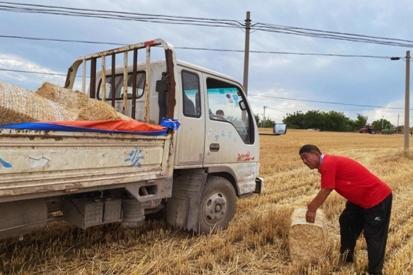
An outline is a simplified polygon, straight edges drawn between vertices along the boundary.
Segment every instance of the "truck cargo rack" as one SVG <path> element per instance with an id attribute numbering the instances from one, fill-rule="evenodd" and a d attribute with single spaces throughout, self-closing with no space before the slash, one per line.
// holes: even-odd
<path id="1" fill-rule="evenodd" d="M 146 51 L 146 55 L 145 66 L 146 76 L 144 88 L 144 121 L 149 123 L 149 102 L 151 87 L 151 48 L 160 46 L 164 48 L 167 73 L 167 106 L 166 117 L 173 118 L 175 102 L 175 84 L 174 73 L 175 55 L 173 46 L 161 39 L 152 40 L 103 51 L 81 57 L 76 60 L 68 70 L 65 84 L 65 88 L 73 89 L 78 69 L 82 64 L 82 91 L 86 93 L 86 78 L 87 63 L 90 62 L 90 75 L 89 94 L 90 98 L 97 98 L 96 88 L 97 76 L 97 61 L 100 60 L 101 66 L 101 77 L 102 83 L 106 83 L 106 57 L 111 57 L 111 105 L 115 108 L 115 84 L 116 56 L 123 54 L 123 104 L 122 109 L 124 113 L 127 110 L 128 104 L 127 92 L 128 88 L 128 58 L 129 54 L 133 55 L 132 73 L 131 77 L 132 83 L 132 106 L 130 116 L 135 119 L 136 107 L 136 93 L 137 89 L 136 82 L 138 62 L 138 51 L 142 50 Z M 105 101 L 106 93 L 106 85 L 102 85 L 102 91 L 105 96 L 100 97 Z"/>

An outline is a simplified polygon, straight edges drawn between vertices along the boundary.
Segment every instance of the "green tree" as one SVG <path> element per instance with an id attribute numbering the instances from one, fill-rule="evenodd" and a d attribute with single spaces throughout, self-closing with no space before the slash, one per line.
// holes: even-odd
<path id="1" fill-rule="evenodd" d="M 254 117 L 256 121 L 256 123 L 259 127 L 260 126 L 260 122 L 261 122 L 260 118 L 258 114 L 255 114 Z"/>
<path id="2" fill-rule="evenodd" d="M 319 129 L 326 131 L 351 131 L 352 127 L 353 121 L 352 121 L 342 113 L 334 111 L 331 111 L 327 112 L 323 112 L 324 121 L 323 122 L 323 127 Z"/>
<path id="3" fill-rule="evenodd" d="M 273 122 L 272 120 L 268 118 L 264 119 L 261 119 L 259 115 L 257 114 L 255 115 L 254 116 L 254 117 L 257 123 L 257 126 L 263 128 L 272 128 L 274 124 L 274 120 Z"/>
<path id="4" fill-rule="evenodd" d="M 303 129 L 307 129 L 311 128 L 315 129 L 319 129 L 323 131 L 351 131 L 353 128 L 354 121 L 353 121 L 347 117 L 342 113 L 334 111 L 325 112 L 321 112 L 317 110 L 312 110 L 305 113 L 300 112 L 296 112 L 292 114 L 288 114 L 283 120 L 284 124 L 285 122 L 289 128 Z"/>
<path id="5" fill-rule="evenodd" d="M 304 128 L 308 129 L 309 128 L 324 130 L 325 118 L 323 113 L 317 110 L 311 110 L 304 114 Z"/>
<path id="6" fill-rule="evenodd" d="M 274 120 L 273 122 L 271 119 L 267 118 L 268 119 L 263 119 L 261 122 L 261 127 L 264 128 L 272 128 L 274 124 Z"/>
<path id="7" fill-rule="evenodd" d="M 357 114 L 357 117 L 355 121 L 354 120 L 353 129 L 354 130 L 356 131 L 363 127 L 367 125 L 367 124 L 368 117 L 366 116 L 360 115 L 362 114 Z"/>
<path id="8" fill-rule="evenodd" d="M 391 122 L 385 119 L 379 119 L 381 120 L 376 120 L 372 122 L 372 128 L 376 131 L 381 131 L 385 129 L 393 129 L 394 127 L 391 123 Z"/>
<path id="9" fill-rule="evenodd" d="M 288 128 L 297 129 L 305 129 L 304 120 L 304 114 L 300 111 L 298 111 L 291 114 L 288 113 L 284 119 L 283 118 L 283 123 L 287 124 Z"/>

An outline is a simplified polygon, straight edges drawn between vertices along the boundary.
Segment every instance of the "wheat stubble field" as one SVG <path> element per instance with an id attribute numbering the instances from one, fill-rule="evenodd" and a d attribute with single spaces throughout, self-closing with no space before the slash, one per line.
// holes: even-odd
<path id="1" fill-rule="evenodd" d="M 255 195 L 239 200 L 237 213 L 229 228 L 225 231 L 210 235 L 198 236 L 173 230 L 161 221 L 150 221 L 141 228 L 133 230 L 121 228 L 115 225 L 93 228 L 86 231 L 78 230 L 61 223 L 51 224 L 46 230 L 30 235 L 21 241 L 11 240 L 0 242 L 0 269 L 5 273 L 89 274 L 278 274 L 361 274 L 367 263 L 365 244 L 361 237 L 357 245 L 357 262 L 352 266 L 338 266 L 338 217 L 345 202 L 337 193 L 330 196 L 323 208 L 329 221 L 330 242 L 328 256 L 311 265 L 290 263 L 288 255 L 288 237 L 289 217 L 294 207 L 305 205 L 318 190 L 319 176 L 317 172 L 311 171 L 303 165 L 297 153 L 300 146 L 306 143 L 315 143 L 326 153 L 346 155 L 355 158 L 391 185 L 394 192 L 394 199 L 385 266 L 385 274 L 413 274 L 413 160 L 403 157 L 402 151 L 403 137 L 399 135 L 377 135 L 290 130 L 285 136 L 261 135 L 261 174 L 266 180 L 265 194 Z"/>

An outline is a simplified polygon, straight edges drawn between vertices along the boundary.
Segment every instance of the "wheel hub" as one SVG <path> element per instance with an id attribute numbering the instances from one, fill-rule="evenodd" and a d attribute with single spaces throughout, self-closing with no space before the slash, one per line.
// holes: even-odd
<path id="1" fill-rule="evenodd" d="M 207 222 L 211 224 L 213 224 L 217 223 L 225 217 L 227 210 L 227 201 L 225 197 L 222 193 L 214 193 L 207 199 L 205 204 L 203 208 L 204 216 L 205 217 Z"/>

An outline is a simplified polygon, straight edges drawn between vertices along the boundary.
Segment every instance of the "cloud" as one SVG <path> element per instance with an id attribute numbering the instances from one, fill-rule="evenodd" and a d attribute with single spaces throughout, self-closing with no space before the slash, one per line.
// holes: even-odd
<path id="1" fill-rule="evenodd" d="M 265 90 L 257 90 L 251 91 L 248 97 L 250 104 L 254 114 L 258 114 L 262 118 L 264 115 L 264 105 L 265 107 L 265 117 L 270 119 L 276 122 L 281 122 L 286 115 L 299 111 L 305 112 L 311 110 L 318 110 L 321 108 L 315 104 L 298 100 L 295 100 L 297 94 L 301 93 L 298 91 L 293 91 L 282 88 L 272 88 Z M 283 98 L 288 98 L 292 100 L 289 100 Z"/>
<path id="2" fill-rule="evenodd" d="M 58 72 L 32 62 L 21 57 L 15 55 L 5 54 L 0 54 L 0 68 L 5 70 L 0 70 L 0 78 L 5 80 L 6 82 L 10 82 L 23 87 L 29 87 L 29 89 L 34 89 L 41 85 L 41 83 L 47 81 L 61 85 L 64 83 L 65 77 L 63 76 L 47 75 L 50 74 L 60 74 L 63 72 Z"/>
<path id="3" fill-rule="evenodd" d="M 265 113 L 279 120 L 288 112 L 313 109 L 342 111 L 354 117 L 358 112 L 369 115 L 369 120 L 389 116 L 384 110 L 366 110 L 362 108 L 282 100 L 259 99 L 253 96 L 264 95 L 375 105 L 403 105 L 397 103 L 403 92 L 404 70 L 402 63 L 369 59 L 354 59 L 284 55 L 256 54 L 250 54 L 249 87 L 254 111 L 262 114 L 264 105 L 269 106 Z M 259 3 L 252 1 L 228 1 L 216 0 L 197 2 L 186 0 L 127 0 L 119 2 L 107 0 L 92 1 L 74 0 L 63 0 L 58 5 L 75 7 L 146 13 L 232 19 L 243 22 L 247 10 L 251 11 L 253 23 L 257 22 L 393 37 L 408 38 L 413 36 L 409 23 L 413 7 L 408 0 L 392 1 L 388 0 L 362 1 L 295 0 Z M 177 46 L 237 49 L 244 49 L 244 33 L 242 29 L 212 28 L 87 18 L 3 12 L 0 21 L 7 29 L 7 34 L 132 43 L 159 37 L 164 38 Z M 79 56 L 110 48 L 106 45 L 67 44 L 8 39 L 6 43 L 0 43 L 0 52 L 6 61 L 0 59 L 0 67 L 23 70 L 63 73 L 73 60 Z M 256 31 L 251 33 L 251 50 L 276 51 L 340 53 L 379 55 L 404 55 L 404 49 L 349 42 Z M 243 72 L 243 53 L 192 51 L 177 49 L 177 58 L 229 75 L 242 82 Z M 6 72 L 0 72 L 0 81 L 9 81 L 26 88 L 36 88 L 45 80 L 63 82 L 64 77 Z M 57 5 L 54 1 L 43 0 L 42 4 Z M 397 116 L 393 111 L 392 122 L 397 124 Z"/>
<path id="4" fill-rule="evenodd" d="M 398 100 L 390 102 L 384 106 L 388 108 L 378 108 L 361 112 L 363 115 L 368 116 L 368 122 L 370 123 L 376 120 L 384 119 L 388 120 L 395 126 L 404 124 L 404 100 Z M 400 109 L 388 109 L 390 108 L 402 108 Z"/>

